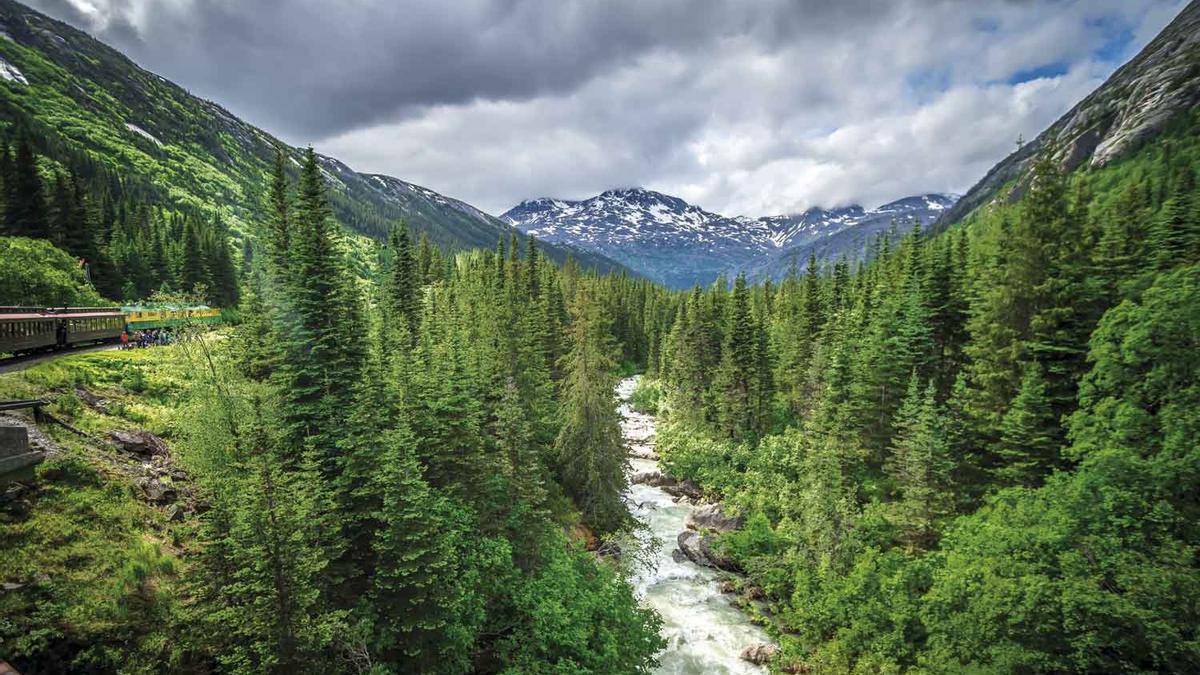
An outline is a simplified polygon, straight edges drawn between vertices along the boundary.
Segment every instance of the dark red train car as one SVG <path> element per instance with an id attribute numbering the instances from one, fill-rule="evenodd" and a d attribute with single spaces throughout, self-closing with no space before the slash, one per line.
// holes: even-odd
<path id="1" fill-rule="evenodd" d="M 125 314 L 118 308 L 50 308 L 0 307 L 0 353 L 20 354 L 84 344 L 92 344 L 117 340 L 125 328 Z"/>

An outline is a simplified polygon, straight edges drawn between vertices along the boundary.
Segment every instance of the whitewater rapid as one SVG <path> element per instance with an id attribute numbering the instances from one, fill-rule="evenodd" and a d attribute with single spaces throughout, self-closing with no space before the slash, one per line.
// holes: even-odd
<path id="1" fill-rule="evenodd" d="M 742 660 L 739 655 L 747 647 L 770 640 L 765 632 L 756 626 L 719 591 L 720 573 L 685 559 L 678 563 L 672 556 L 678 535 L 685 530 L 688 516 L 696 508 L 686 502 L 677 503 L 661 488 L 632 484 L 626 495 L 632 514 L 647 527 L 638 535 L 645 543 L 653 537 L 660 542 L 650 555 L 650 564 L 633 569 L 631 581 L 643 602 L 657 611 L 663 618 L 662 634 L 668 643 L 660 658 L 661 665 L 656 672 L 666 675 L 761 674 L 767 670 Z M 637 381 L 637 376 L 620 381 L 617 390 L 626 445 L 641 450 L 654 450 L 655 418 L 630 409 L 628 401 Z M 657 470 L 657 461 L 630 457 L 630 476 L 639 472 Z"/>

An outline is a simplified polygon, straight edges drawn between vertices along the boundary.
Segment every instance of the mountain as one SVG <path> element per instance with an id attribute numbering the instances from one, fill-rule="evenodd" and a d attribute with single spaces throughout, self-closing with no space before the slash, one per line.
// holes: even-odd
<path id="1" fill-rule="evenodd" d="M 894 228 L 901 234 L 919 221 L 923 228 L 935 223 L 945 212 L 953 207 L 958 199 L 957 195 L 941 194 L 928 194 L 900 199 L 863 213 L 847 226 L 790 246 L 768 259 L 745 270 L 752 279 L 782 279 L 793 265 L 799 270 L 805 269 L 811 254 L 821 261 L 833 261 L 844 256 L 851 261 L 864 258 L 879 235 Z"/>
<path id="2" fill-rule="evenodd" d="M 649 278 L 676 288 L 709 283 L 721 274 L 745 270 L 755 273 L 773 268 L 772 263 L 779 256 L 847 230 L 876 231 L 896 218 L 907 219 L 917 216 L 927 223 L 954 202 L 947 194 L 910 197 L 868 211 L 857 205 L 832 209 L 813 208 L 799 214 L 756 218 L 723 216 L 702 209 L 679 198 L 646 189 L 634 188 L 607 191 L 597 196 L 579 201 L 545 198 L 524 201 L 500 216 L 503 220 L 542 240 L 587 249 L 619 262 Z"/>
<path id="3" fill-rule="evenodd" d="M 246 233 L 259 218 L 262 206 L 261 186 L 277 149 L 291 158 L 291 172 L 297 172 L 302 149 L 289 146 L 267 132 L 241 120 L 216 103 L 201 99 L 162 77 L 141 68 L 119 52 L 64 23 L 48 17 L 11 0 L 0 0 L 0 121 L 10 138 L 17 128 L 28 134 L 39 155 L 88 179 L 111 174 L 114 189 L 164 208 L 218 214 L 235 232 Z M 380 240 L 393 222 L 402 220 L 440 245 L 450 249 L 494 246 L 499 238 L 515 232 L 508 224 L 463 202 L 389 176 L 358 173 L 333 157 L 320 157 L 330 184 L 331 201 L 338 221 L 353 231 Z M 593 253 L 549 245 L 547 255 L 560 261 L 572 253 L 584 264 L 607 272 L 621 267 Z"/>
<path id="4" fill-rule="evenodd" d="M 1190 2 L 1177 17 L 1136 56 L 1113 73 L 1103 84 L 1030 142 L 1025 144 L 994 167 L 938 220 L 938 227 L 944 227 L 961 220 L 976 208 L 998 197 L 1013 202 L 1022 194 L 1032 159 L 1045 148 L 1066 171 L 1081 167 L 1100 168 L 1151 140 L 1181 116 L 1200 104 L 1200 2 Z"/>

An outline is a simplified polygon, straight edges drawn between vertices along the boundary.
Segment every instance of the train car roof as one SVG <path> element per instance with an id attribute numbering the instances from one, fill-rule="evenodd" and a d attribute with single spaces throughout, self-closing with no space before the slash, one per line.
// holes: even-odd
<path id="1" fill-rule="evenodd" d="M 7 320 L 57 319 L 64 318 L 101 318 L 124 317 L 123 312 L 110 310 L 108 311 L 60 312 L 34 311 L 27 311 L 16 313 L 0 312 L 0 321 Z"/>

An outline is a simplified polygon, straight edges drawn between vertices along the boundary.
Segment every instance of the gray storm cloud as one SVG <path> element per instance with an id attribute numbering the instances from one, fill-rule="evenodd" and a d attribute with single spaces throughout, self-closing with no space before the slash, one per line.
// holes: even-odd
<path id="1" fill-rule="evenodd" d="M 1182 0 L 994 1 L 900 0 L 718 2 L 714 0 L 580 2 L 488 0 L 414 2 L 289 0 L 36 0 L 30 4 L 108 41 L 145 66 L 294 143 L 310 143 L 361 170 L 392 174 L 499 212 L 523 198 L 546 195 L 578 198 L 614 186 L 642 185 L 673 193 L 722 213 L 759 215 L 856 202 L 871 206 L 908 193 L 964 190 L 1010 150 L 1017 135 L 1034 136 L 1153 36 L 1183 5 Z"/>

